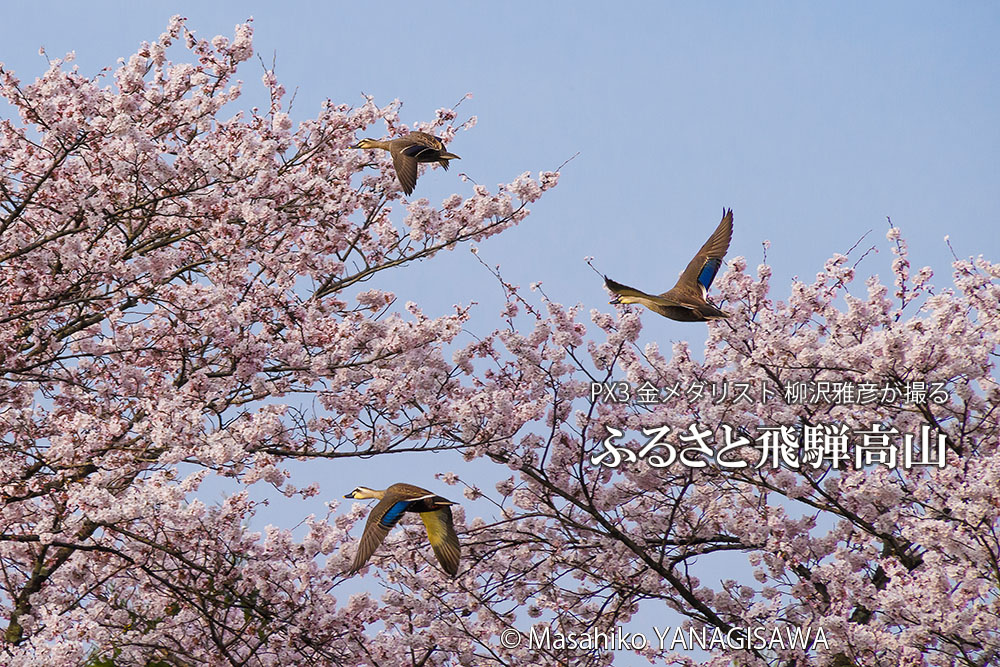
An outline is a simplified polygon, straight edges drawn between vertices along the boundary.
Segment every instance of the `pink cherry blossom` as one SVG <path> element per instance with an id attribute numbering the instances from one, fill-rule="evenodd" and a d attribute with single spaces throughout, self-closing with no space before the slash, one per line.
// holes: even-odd
<path id="1" fill-rule="evenodd" d="M 472 326 L 469 305 L 438 317 L 367 280 L 512 228 L 560 177 L 556 172 L 524 173 L 493 190 L 479 184 L 435 204 L 423 198 L 403 202 L 387 158 L 349 149 L 359 136 L 401 134 L 400 103 L 324 104 L 314 119 L 295 123 L 274 72 L 263 75 L 269 108 L 235 113 L 242 90 L 236 72 L 253 55 L 251 25 L 239 25 L 232 38 L 200 39 L 176 16 L 158 39 L 91 80 L 57 59 L 37 81 L 25 84 L 0 66 L 0 92 L 19 115 L 0 124 L 0 427 L 0 553 L 5 665 L 612 665 L 623 652 L 658 665 L 987 665 L 1000 657 L 1000 430 L 994 361 L 1000 341 L 1000 267 L 983 258 L 955 261 L 950 284 L 934 286 L 930 267 L 912 273 L 901 228 L 886 234 L 893 261 L 833 255 L 809 282 L 795 280 L 782 301 L 772 296 L 771 266 L 731 257 L 712 289 L 731 317 L 691 328 L 690 342 L 641 343 L 648 312 L 591 310 L 550 300 L 536 283 L 523 290 L 491 269 L 507 297 L 492 332 Z M 420 522 L 403 519 L 363 570 L 377 595 L 344 584 L 368 509 L 336 500 L 295 527 L 247 528 L 262 509 L 251 489 L 265 483 L 295 501 L 321 492 L 293 472 L 299 460 L 334 467 L 339 459 L 452 449 L 474 463 L 439 475 L 451 493 L 463 559 L 456 579 L 441 573 Z M 809 629 L 809 645 L 711 646 L 699 654 L 660 642 L 645 613 L 689 637 Z M 899 457 L 918 455 L 918 443 L 943 443 L 941 464 L 856 466 L 849 463 L 892 428 Z M 476 126 L 445 107 L 415 127 L 450 139 Z M 805 433 L 827 437 L 831 454 L 843 432 L 845 465 L 806 458 Z M 553 637 L 631 636 L 627 647 L 530 642 L 531 635 Z M 776 465 L 759 465 L 761 450 L 743 444 L 773 433 Z M 612 445 L 628 453 L 614 469 L 591 460 Z M 728 443 L 733 451 L 700 467 L 688 463 Z M 233 482 L 225 495 L 202 493 L 213 476 Z M 610 401 L 591 393 L 615 382 Z M 166 58 L 186 47 L 186 63 Z"/>

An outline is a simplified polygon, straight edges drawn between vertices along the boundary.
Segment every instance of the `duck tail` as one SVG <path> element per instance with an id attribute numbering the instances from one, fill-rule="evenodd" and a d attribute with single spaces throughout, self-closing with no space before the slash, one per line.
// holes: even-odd
<path id="1" fill-rule="evenodd" d="M 447 152 L 444 152 L 439 155 L 438 163 L 446 170 L 449 168 L 449 160 L 454 159 L 462 159 L 458 156 Z"/>

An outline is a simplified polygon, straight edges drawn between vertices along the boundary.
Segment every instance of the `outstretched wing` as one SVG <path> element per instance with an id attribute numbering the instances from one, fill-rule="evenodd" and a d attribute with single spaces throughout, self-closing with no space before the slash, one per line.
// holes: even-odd
<path id="1" fill-rule="evenodd" d="M 351 575 L 361 569 L 384 540 L 391 528 L 395 526 L 412 501 L 386 498 L 377 504 L 370 514 L 366 524 L 365 529 L 353 561 L 350 571 Z"/>
<path id="2" fill-rule="evenodd" d="M 436 556 L 445 571 L 453 577 L 457 574 L 460 556 L 460 545 L 454 528 L 452 514 L 450 507 L 446 506 L 432 512 L 421 512 L 420 516 L 425 526 L 429 540 Z"/>
<path id="3" fill-rule="evenodd" d="M 733 227 L 733 217 L 731 209 L 724 211 L 724 215 L 717 228 L 690 262 L 678 280 L 673 289 L 680 289 L 687 293 L 701 293 L 703 299 L 716 276 L 731 242 Z"/>
<path id="4" fill-rule="evenodd" d="M 415 147 L 409 147 L 393 154 L 393 162 L 397 177 L 403 190 L 407 195 L 412 194 L 416 184 L 417 178 L 417 159 L 405 152 Z"/>

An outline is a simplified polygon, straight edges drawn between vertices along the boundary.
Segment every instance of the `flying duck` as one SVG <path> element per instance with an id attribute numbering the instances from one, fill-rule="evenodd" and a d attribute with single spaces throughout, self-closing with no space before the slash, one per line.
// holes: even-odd
<path id="1" fill-rule="evenodd" d="M 673 288 L 659 295 L 651 295 L 612 280 L 605 276 L 605 285 L 614 295 L 610 304 L 640 304 L 665 317 L 680 321 L 703 321 L 725 318 L 729 315 L 708 302 L 707 293 L 720 267 L 730 244 L 733 228 L 733 215 L 731 209 L 724 209 L 723 217 L 717 228 L 690 262 Z"/>
<path id="2" fill-rule="evenodd" d="M 397 177 L 404 192 L 408 195 L 413 192 L 417 179 L 417 164 L 423 162 L 437 162 L 447 171 L 450 159 L 461 159 L 457 155 L 447 152 L 444 144 L 439 138 L 425 132 L 411 131 L 407 135 L 389 140 L 381 140 L 365 138 L 349 148 L 356 149 L 383 149 L 388 151 L 392 158 Z"/>
<path id="3" fill-rule="evenodd" d="M 460 545 L 454 528 L 451 507 L 455 503 L 422 488 L 406 483 L 396 483 L 383 490 L 374 490 L 360 485 L 343 497 L 357 499 L 380 499 L 369 515 L 362 538 L 351 567 L 350 575 L 362 568 L 405 512 L 418 513 L 425 526 L 428 537 L 435 554 L 444 570 L 453 577 L 457 574 L 460 556 Z"/>

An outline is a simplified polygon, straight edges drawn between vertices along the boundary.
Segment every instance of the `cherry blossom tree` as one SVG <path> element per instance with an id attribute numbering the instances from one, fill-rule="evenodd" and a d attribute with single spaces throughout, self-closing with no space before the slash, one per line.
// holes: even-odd
<path id="1" fill-rule="evenodd" d="M 642 314 L 582 312 L 507 283 L 502 323 L 492 333 L 474 330 L 467 305 L 439 318 L 363 282 L 517 225 L 559 174 L 521 175 L 495 192 L 479 185 L 439 203 L 404 200 L 387 157 L 348 149 L 374 123 L 400 134 L 399 104 L 325 105 L 315 120 L 293 124 L 274 72 L 264 72 L 270 108 L 238 113 L 237 68 L 252 56 L 250 25 L 238 26 L 233 39 L 197 40 L 176 17 L 165 33 L 113 70 L 89 79 L 61 60 L 27 86 L 0 67 L 0 90 L 20 116 L 0 125 L 3 165 L 0 175 L 0 422 L 3 431 L 0 530 L 5 663 L 31 665 L 608 665 L 625 651 L 659 664 L 836 665 L 986 665 L 1000 659 L 1000 460 L 993 361 L 1000 336 L 1000 268 L 983 259 L 955 262 L 952 288 L 935 289 L 928 268 L 911 275 L 904 241 L 891 229 L 893 287 L 871 277 L 859 293 L 849 258 L 836 254 L 811 283 L 794 281 L 787 303 L 772 299 L 766 262 L 751 276 L 737 257 L 716 283 L 730 319 L 690 330 L 708 339 L 701 360 L 682 342 L 665 355 L 655 344 L 639 346 Z M 455 507 L 464 560 L 454 580 L 434 564 L 419 525 L 403 522 L 364 570 L 383 592 L 347 595 L 343 588 L 366 507 L 331 504 L 329 516 L 306 518 L 304 538 L 283 527 L 251 532 L 253 485 L 271 485 L 292 498 L 316 496 L 317 487 L 297 488 L 292 461 L 454 450 L 476 465 L 440 477 L 495 510 L 482 518 Z M 639 609 L 669 610 L 687 619 L 684 632 L 722 632 L 737 641 L 751 628 L 823 630 L 804 646 L 713 646 L 701 659 L 638 624 Z M 853 460 L 892 428 L 901 461 L 927 442 L 941 444 L 942 458 L 908 466 Z M 199 488 L 215 474 L 230 478 L 240 489 L 214 505 L 199 499 Z M 417 128 L 451 140 L 459 129 L 453 109 Z M 914 396 L 845 397 L 844 387 L 893 389 L 903 384 Z M 840 399 L 796 400 L 798 390 L 836 385 Z M 746 563 L 752 576 L 719 577 L 720 556 Z M 579 639 L 619 631 L 633 636 L 595 646 Z M 718 394 L 737 385 L 753 388 L 744 396 Z M 186 47 L 190 64 L 166 59 Z M 483 486 L 483 468 L 501 482 Z M 917 382 L 938 393 L 916 396 Z"/>
<path id="2" fill-rule="evenodd" d="M 494 604 L 509 591 L 545 629 L 582 634 L 595 626 L 610 634 L 634 615 L 640 604 L 658 602 L 689 618 L 687 630 L 715 629 L 731 640 L 705 664 L 844 665 L 988 665 L 1000 660 L 1000 538 L 1000 491 L 997 408 L 1000 392 L 993 365 L 1000 336 L 1000 267 L 983 259 L 954 262 L 954 288 L 935 291 L 928 267 L 911 276 L 906 248 L 897 228 L 891 228 L 893 289 L 870 277 L 864 294 L 851 293 L 855 272 L 844 255 L 834 255 L 811 284 L 794 281 L 788 302 L 769 299 L 770 266 L 761 264 L 752 278 L 742 257 L 734 259 L 718 287 L 732 314 L 727 321 L 710 326 L 703 362 L 696 361 L 686 343 L 675 344 L 668 357 L 654 343 L 639 348 L 640 314 L 591 312 L 592 325 L 604 334 L 603 342 L 588 341 L 578 310 L 547 301 L 541 313 L 510 287 L 510 312 L 523 310 L 536 326 L 514 325 L 468 353 L 497 342 L 517 361 L 495 361 L 505 370 L 482 388 L 503 395 L 523 383 L 549 386 L 543 429 L 468 451 L 506 463 L 515 474 L 497 487 L 504 513 L 503 525 L 471 526 L 471 533 L 492 551 L 518 553 L 503 570 L 493 557 L 482 604 Z M 892 465 L 835 464 L 824 450 L 809 460 L 804 432 L 841 434 L 849 462 L 882 431 L 899 431 L 899 460 Z M 735 650 L 742 632 L 754 627 L 823 630 L 823 642 L 786 650 L 767 640 L 752 650 Z M 824 384 L 882 388 L 877 399 L 790 401 L 795 386 Z M 715 458 L 703 456 L 762 432 L 791 437 L 777 465 L 762 460 L 767 438 Z M 713 555 L 745 554 L 756 582 L 718 576 Z M 684 652 L 663 650 L 648 627 L 646 656 L 655 663 L 691 664 Z M 540 652 L 523 656 L 521 664 L 577 664 L 578 657 Z M 595 395 L 591 387 L 625 379 L 632 397 L 617 390 Z M 940 459 L 917 460 L 917 440 L 927 440 Z M 750 387 L 747 401 L 724 396 L 719 388 Z M 646 385 L 662 389 L 653 400 L 640 401 L 636 388 Z M 939 389 L 934 397 L 919 395 L 921 386 Z"/>

